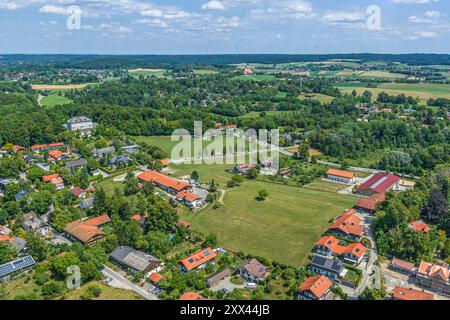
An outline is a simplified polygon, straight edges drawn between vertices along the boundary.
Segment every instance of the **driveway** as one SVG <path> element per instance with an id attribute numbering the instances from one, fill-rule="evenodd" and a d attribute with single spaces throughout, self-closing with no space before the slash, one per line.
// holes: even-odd
<path id="1" fill-rule="evenodd" d="M 102 274 L 107 277 L 112 279 L 112 281 L 108 283 L 111 286 L 117 288 L 131 290 L 148 300 L 158 300 L 157 296 L 147 291 L 141 287 L 133 283 L 121 275 L 121 274 L 106 266 L 102 270 Z"/>
<path id="2" fill-rule="evenodd" d="M 244 284 L 242 285 L 236 285 L 230 282 L 231 278 L 228 277 L 215 286 L 211 288 L 210 287 L 211 291 L 216 291 L 225 290 L 228 292 L 230 292 L 234 290 L 235 289 L 243 289 L 245 288 Z"/>

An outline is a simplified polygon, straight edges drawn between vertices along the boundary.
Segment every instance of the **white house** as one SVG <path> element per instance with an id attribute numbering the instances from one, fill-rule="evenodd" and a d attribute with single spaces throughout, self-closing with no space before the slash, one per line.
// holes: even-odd
<path id="1" fill-rule="evenodd" d="M 71 131 L 76 131 L 80 132 L 81 136 L 84 137 L 90 137 L 92 133 L 92 131 L 99 125 L 96 123 L 92 122 L 92 120 L 84 116 L 79 116 L 68 120 L 67 125 L 67 129 Z"/>

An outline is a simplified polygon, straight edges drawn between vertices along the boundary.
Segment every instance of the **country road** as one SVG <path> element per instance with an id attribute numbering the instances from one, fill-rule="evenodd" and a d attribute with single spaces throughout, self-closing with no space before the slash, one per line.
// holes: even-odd
<path id="1" fill-rule="evenodd" d="M 148 300 L 158 300 L 157 296 L 147 291 L 141 287 L 133 283 L 127 279 L 122 276 L 121 274 L 106 266 L 103 266 L 102 272 L 104 276 L 114 279 L 109 285 L 113 287 L 124 289 L 132 290 L 139 295 Z"/>

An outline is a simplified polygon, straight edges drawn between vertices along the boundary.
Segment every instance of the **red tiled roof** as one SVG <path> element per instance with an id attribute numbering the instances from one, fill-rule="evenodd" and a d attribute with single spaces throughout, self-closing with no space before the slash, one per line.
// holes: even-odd
<path id="1" fill-rule="evenodd" d="M 178 228 L 182 226 L 186 227 L 184 228 L 188 228 L 190 227 L 190 223 L 187 223 L 189 222 L 183 220 L 179 220 L 177 224 L 176 225 L 177 229 Z"/>
<path id="2" fill-rule="evenodd" d="M 103 215 L 101 216 L 82 221 L 77 220 L 71 223 L 64 228 L 64 231 L 70 234 L 84 243 L 87 243 L 96 237 L 105 235 L 105 233 L 99 229 L 100 226 L 105 224 L 111 221 L 108 215 Z"/>
<path id="3" fill-rule="evenodd" d="M 153 283 L 157 283 L 161 281 L 164 277 L 160 274 L 156 272 L 152 273 L 149 277 L 149 281 L 150 279 Z"/>
<path id="4" fill-rule="evenodd" d="M 370 210 L 375 211 L 378 203 L 382 202 L 385 200 L 386 196 L 384 193 L 379 193 L 375 194 L 369 198 L 367 198 L 359 199 L 356 205 L 356 207 L 360 207 L 361 208 Z"/>
<path id="5" fill-rule="evenodd" d="M 178 198 L 186 201 L 191 202 L 198 200 L 201 200 L 201 197 L 197 195 L 187 191 L 181 191 L 183 192 L 179 192 L 176 196 Z"/>
<path id="6" fill-rule="evenodd" d="M 9 235 L 6 235 L 0 234 L 0 243 L 5 242 L 9 242 L 10 238 Z"/>
<path id="7" fill-rule="evenodd" d="M 52 175 L 43 176 L 42 178 L 43 182 L 50 182 L 54 179 L 59 177 L 59 174 L 50 174 Z"/>
<path id="8" fill-rule="evenodd" d="M 412 271 L 414 268 L 414 264 L 394 257 L 392 260 L 391 264 L 394 266 L 400 267 L 404 269 Z"/>
<path id="9" fill-rule="evenodd" d="M 49 148 L 58 147 L 63 147 L 65 145 L 64 142 L 57 142 L 59 143 L 44 144 L 38 145 L 34 145 L 30 148 L 33 150 L 37 150 Z"/>
<path id="10" fill-rule="evenodd" d="M 324 246 L 329 249 L 332 250 L 339 244 L 339 240 L 332 236 L 323 236 L 316 244 L 316 246 Z"/>
<path id="11" fill-rule="evenodd" d="M 360 243 L 354 243 L 350 244 L 347 246 L 340 245 L 338 239 L 332 236 L 324 236 L 316 243 L 316 247 L 317 246 L 321 245 L 326 247 L 334 253 L 338 255 L 347 254 L 351 253 L 357 257 L 359 258 L 364 255 L 367 250 L 365 246 Z"/>
<path id="12" fill-rule="evenodd" d="M 206 248 L 198 251 L 192 255 L 186 258 L 179 261 L 185 268 L 189 271 L 215 258 L 216 257 L 216 253 L 210 248 Z"/>
<path id="13" fill-rule="evenodd" d="M 333 169 L 329 169 L 327 172 L 327 175 L 329 175 L 346 178 L 347 179 L 352 179 L 356 177 L 356 175 L 355 173 L 346 171 Z"/>
<path id="14" fill-rule="evenodd" d="M 433 277 L 440 277 L 442 280 L 447 281 L 450 279 L 450 269 L 448 269 L 448 266 L 443 266 L 426 262 L 422 260 L 418 269 L 418 273 L 419 273 L 426 276 Z"/>
<path id="15" fill-rule="evenodd" d="M 179 192 L 189 187 L 189 184 L 185 182 L 169 177 L 166 176 L 160 173 L 155 171 L 148 170 L 137 176 L 139 177 L 137 178 L 145 182 L 152 182 L 161 185 Z"/>
<path id="16" fill-rule="evenodd" d="M 375 175 L 359 187 L 358 186 L 358 190 L 365 190 L 369 189 L 377 193 L 384 193 L 389 190 L 392 186 L 396 184 L 400 179 L 399 177 L 391 174 L 385 173 L 381 173 Z"/>
<path id="17" fill-rule="evenodd" d="M 314 276 L 307 278 L 305 282 L 304 282 L 299 286 L 299 290 L 300 292 L 309 291 L 318 299 L 322 298 L 325 293 L 331 288 L 332 284 L 332 283 L 326 276 L 322 275 L 318 276 Z"/>
<path id="18" fill-rule="evenodd" d="M 186 292 L 178 299 L 181 300 L 205 300 L 207 299 L 203 297 L 198 294 L 199 293 L 193 292 Z"/>
<path id="19" fill-rule="evenodd" d="M 75 197 L 79 197 L 84 191 L 85 190 L 79 187 L 74 187 L 71 191 L 72 195 Z"/>
<path id="20" fill-rule="evenodd" d="M 417 220 L 419 221 L 416 221 L 409 223 L 408 227 L 417 232 L 419 232 L 427 233 L 431 230 L 430 227 L 423 221 L 421 220 Z"/>
<path id="21" fill-rule="evenodd" d="M 159 161 L 161 162 L 161 164 L 165 167 L 167 167 L 169 164 L 169 159 L 163 159 Z"/>
<path id="22" fill-rule="evenodd" d="M 48 153 L 51 157 L 52 157 L 56 159 L 58 159 L 66 155 L 66 154 L 58 150 L 53 150 Z"/>
<path id="23" fill-rule="evenodd" d="M 367 247 L 366 247 L 360 243 L 351 243 L 353 244 L 349 244 L 345 249 L 343 253 L 348 254 L 352 254 L 357 257 L 359 258 L 363 256 L 367 250 Z"/>
<path id="24" fill-rule="evenodd" d="M 393 294 L 393 298 L 401 300 L 411 300 L 415 301 L 422 300 L 434 300 L 434 294 L 412 289 L 404 288 L 399 286 L 395 286 Z"/>
<path id="25" fill-rule="evenodd" d="M 356 215 L 354 209 L 350 209 L 344 213 L 337 219 L 335 221 L 329 228 L 328 230 L 337 229 L 347 234 L 347 235 L 362 236 L 364 232 L 365 227 L 361 225 L 362 220 Z"/>

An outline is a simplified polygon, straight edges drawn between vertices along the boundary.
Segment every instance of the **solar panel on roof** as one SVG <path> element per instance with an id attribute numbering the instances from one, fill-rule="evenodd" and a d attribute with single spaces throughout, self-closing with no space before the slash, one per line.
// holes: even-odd
<path id="1" fill-rule="evenodd" d="M 210 252 L 209 251 L 205 251 L 204 254 L 207 258 L 210 254 Z"/>
<path id="2" fill-rule="evenodd" d="M 189 261 L 189 263 L 192 263 L 196 260 L 192 258 L 191 258 L 187 261 Z"/>
<path id="3" fill-rule="evenodd" d="M 31 266 L 35 264 L 35 262 L 32 256 L 27 256 L 20 259 L 1 265 L 0 266 L 0 277 L 4 276 L 16 271 L 24 269 Z"/>

